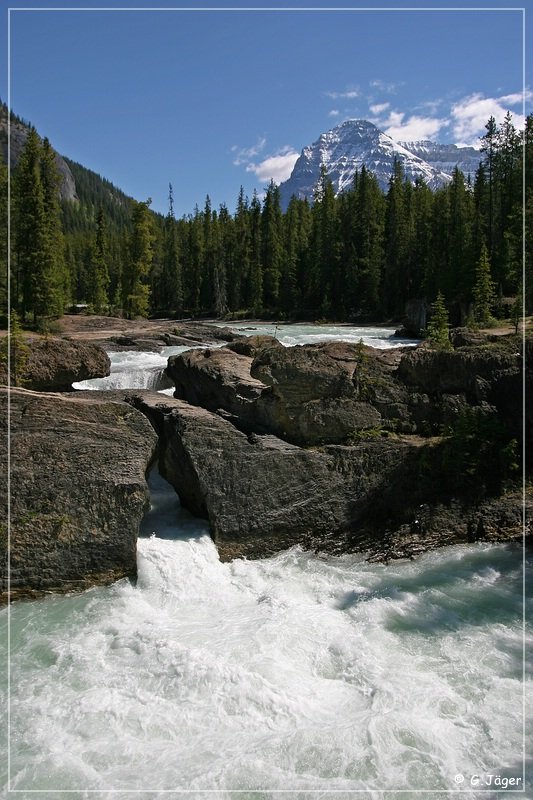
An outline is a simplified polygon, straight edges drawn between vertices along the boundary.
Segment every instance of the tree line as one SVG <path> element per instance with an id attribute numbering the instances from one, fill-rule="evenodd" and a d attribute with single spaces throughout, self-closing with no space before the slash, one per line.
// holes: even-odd
<path id="1" fill-rule="evenodd" d="M 233 214 L 224 204 L 215 210 L 208 196 L 203 207 L 179 219 L 175 219 L 173 190 L 170 184 L 166 217 L 150 210 L 150 201 L 135 202 L 93 173 L 70 161 L 79 200 L 60 201 L 59 179 L 50 143 L 31 128 L 11 182 L 11 305 L 27 323 L 58 317 L 72 303 L 84 303 L 94 312 L 128 316 L 264 315 L 292 319 L 369 320 L 402 318 L 408 300 L 424 298 L 430 303 L 440 296 L 453 322 L 489 322 L 491 315 L 500 313 L 506 297 L 522 298 L 522 271 L 525 246 L 526 311 L 533 312 L 533 266 L 531 236 L 524 243 L 523 230 L 533 230 L 533 115 L 526 119 L 524 131 L 517 131 L 509 113 L 499 126 L 492 117 L 481 140 L 480 165 L 472 180 L 456 169 L 445 187 L 432 191 L 421 179 L 411 185 L 397 160 L 386 191 L 381 190 L 373 174 L 364 167 L 355 175 L 352 187 L 337 197 L 324 168 L 312 202 L 293 197 L 286 210 L 281 210 L 279 188 L 272 181 L 260 198 L 256 191 L 250 200 L 241 187 Z M 7 169 L 1 165 L 2 202 L 7 203 Z M 7 287 L 5 278 L 0 285 L 0 303 L 6 311 Z"/>

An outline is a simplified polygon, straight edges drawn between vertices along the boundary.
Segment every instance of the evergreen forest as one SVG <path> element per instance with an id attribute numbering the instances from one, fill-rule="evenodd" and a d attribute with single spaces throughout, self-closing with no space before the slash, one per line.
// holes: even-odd
<path id="1" fill-rule="evenodd" d="M 523 132 L 516 129 L 509 113 L 499 126 L 492 117 L 481 140 L 480 166 L 471 180 L 456 169 L 448 186 L 433 191 L 423 182 L 407 182 L 397 161 L 385 193 L 366 167 L 356 174 L 351 189 L 336 197 L 325 169 L 312 202 L 294 198 L 283 212 L 278 188 L 272 181 L 261 196 L 246 197 L 241 187 L 233 211 L 225 205 L 213 209 L 209 196 L 187 216 L 175 219 L 173 186 L 169 185 L 167 216 L 152 212 L 149 200 L 137 203 L 94 172 L 66 159 L 75 179 L 77 199 L 61 201 L 55 155 L 50 143 L 30 127 L 23 150 L 11 177 L 10 220 L 11 305 L 24 324 L 40 326 L 77 304 L 85 304 L 90 312 L 128 317 L 149 316 L 240 318 L 251 316 L 292 320 L 370 321 L 402 319 L 408 301 L 425 299 L 428 304 L 436 302 L 453 324 L 490 324 L 495 317 L 508 317 L 525 303 L 526 313 L 533 313 L 533 115 L 527 118 Z M 7 317 L 8 166 L 0 164 L 3 268 L 0 286 L 1 314 Z M 524 263 L 527 292 L 521 293 Z"/>

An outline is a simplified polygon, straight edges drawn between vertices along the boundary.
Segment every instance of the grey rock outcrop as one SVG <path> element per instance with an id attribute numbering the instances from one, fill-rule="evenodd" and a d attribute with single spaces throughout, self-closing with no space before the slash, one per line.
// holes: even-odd
<path id="1" fill-rule="evenodd" d="M 136 574 L 136 542 L 139 525 L 149 499 L 145 473 L 154 454 L 157 439 L 152 427 L 144 415 L 123 403 L 113 402 L 101 397 L 95 398 L 42 394 L 22 389 L 12 389 L 10 393 L 11 494 L 10 569 L 12 598 L 35 595 L 43 592 L 74 590 Z M 6 566 L 8 539 L 7 525 L 3 524 L 1 531 L 0 599 L 6 600 L 7 582 Z M 2 411 L 1 461 L 4 471 L 7 467 L 7 389 L 0 388 Z M 2 481 L 2 507 L 7 505 L 5 481 Z"/>
<path id="2" fill-rule="evenodd" d="M 151 417 L 163 441 L 162 470 L 192 510 L 208 518 L 222 557 L 265 555 L 294 543 L 340 552 L 351 549 L 367 550 L 376 557 L 404 556 L 445 544 L 483 539 L 494 541 L 520 537 L 522 530 L 521 494 L 513 488 L 513 438 L 521 425 L 520 409 L 522 362 L 513 340 L 502 343 L 460 347 L 449 353 L 424 347 L 381 351 L 359 345 L 334 343 L 287 348 L 265 346 L 249 356 L 222 349 L 175 356 L 169 362 L 168 372 L 175 380 L 180 401 L 136 399 L 135 404 Z M 531 382 L 531 358 L 526 374 Z"/>
<path id="3" fill-rule="evenodd" d="M 56 152 L 55 157 L 56 166 L 60 177 L 60 195 L 62 200 L 72 200 L 77 201 L 76 187 L 74 178 L 70 169 L 65 160 Z M 15 168 L 25 145 L 29 130 L 27 126 L 16 120 L 12 120 L 10 128 L 11 156 L 11 169 Z M 0 109 L 0 152 L 3 160 L 7 165 L 8 159 L 8 147 L 7 128 L 8 124 L 7 111 L 7 107 L 2 105 Z"/>
<path id="4" fill-rule="evenodd" d="M 45 338 L 29 338 L 27 342 L 29 349 L 29 357 L 23 371 L 24 387 L 37 391 L 56 391 L 61 392 L 72 391 L 72 383 L 94 378 L 107 377 L 110 373 L 110 358 L 103 349 L 93 344 L 50 337 Z M 6 364 L 1 364 L 0 369 L 0 383 L 7 383 Z"/>
<path id="5" fill-rule="evenodd" d="M 191 350 L 169 358 L 166 373 L 175 385 L 175 396 L 195 405 L 202 406 L 209 410 L 223 409 L 231 413 L 248 418 L 246 407 L 259 397 L 266 387 L 263 383 L 250 375 L 251 357 L 239 354 L 225 348 L 219 349 L 206 348 L 201 350 Z"/>
<path id="6" fill-rule="evenodd" d="M 272 435 L 244 434 L 226 419 L 206 409 L 145 391 L 121 395 L 149 417 L 160 438 L 159 470 L 179 493 L 182 503 L 194 513 L 209 520 L 214 541 L 223 560 L 239 557 L 264 557 L 296 544 L 326 552 L 366 551 L 372 558 L 409 557 L 432 547 L 482 538 L 496 541 L 520 537 L 521 531 L 521 512 L 518 492 L 505 498 L 503 505 L 484 500 L 474 503 L 444 503 L 442 486 L 433 486 L 428 474 L 436 474 L 442 460 L 441 440 L 409 436 L 366 440 L 350 445 L 330 445 L 320 448 L 301 448 Z"/>
<path id="7" fill-rule="evenodd" d="M 143 391 L 128 400 L 149 417 L 160 436 L 159 468 L 164 477 L 175 487 L 184 505 L 197 514 L 210 520 L 213 538 L 223 559 L 240 556 L 261 557 L 298 543 L 341 552 L 357 539 L 357 522 L 364 519 L 374 504 L 381 502 L 385 488 L 405 480 L 416 457 L 417 446 L 399 439 L 392 444 L 379 441 L 366 442 L 352 447 L 330 447 L 325 452 L 296 446 L 271 435 L 246 435 L 225 419 L 205 409 L 171 398 L 163 398 Z"/>

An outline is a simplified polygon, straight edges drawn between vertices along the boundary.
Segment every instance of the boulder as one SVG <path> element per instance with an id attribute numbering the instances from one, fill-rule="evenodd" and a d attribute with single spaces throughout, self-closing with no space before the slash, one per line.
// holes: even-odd
<path id="1" fill-rule="evenodd" d="M 10 393 L 11 492 L 10 565 L 12 598 L 50 591 L 67 591 L 110 582 L 122 577 L 136 575 L 136 542 L 140 522 L 149 500 L 145 473 L 154 455 L 157 438 L 148 420 L 140 413 L 126 404 L 111 401 L 102 396 L 82 397 L 38 393 L 23 389 L 12 389 Z M 0 548 L 3 555 L 0 570 L 0 591 L 5 600 L 7 588 L 6 560 L 7 544 L 7 527 L 3 524 Z M 2 464 L 7 465 L 6 412 L 2 416 Z M 1 388 L 0 401 L 7 413 L 7 389 Z M 7 504 L 4 481 L 2 483 L 2 506 Z"/>
<path id="2" fill-rule="evenodd" d="M 80 381 L 108 376 L 110 372 L 110 359 L 106 352 L 97 345 L 51 337 L 44 338 L 29 338 L 27 342 L 29 349 L 29 357 L 24 369 L 24 387 L 37 391 L 67 392 L 72 390 L 72 383 Z M 5 365 L 3 365 L 3 374 L 0 372 L 0 383 L 7 384 L 7 374 Z"/>
<path id="3" fill-rule="evenodd" d="M 270 337 L 253 337 L 258 339 L 250 344 L 240 342 L 230 348 L 210 349 L 191 351 L 171 357 L 166 372 L 176 386 L 175 396 L 210 410 L 224 410 L 236 418 L 235 423 L 248 432 L 271 433 L 295 444 L 307 446 L 324 443 L 341 443 L 354 432 L 380 425 L 382 421 L 381 409 L 370 401 L 379 389 L 380 402 L 385 410 L 390 403 L 404 402 L 405 389 L 396 385 L 392 373 L 402 353 L 392 355 L 363 346 L 337 342 L 288 348 L 265 341 Z M 396 405 L 388 416 L 397 416 Z M 255 357 L 240 353 L 255 352 Z M 389 387 L 388 395 L 383 389 Z"/>
<path id="4" fill-rule="evenodd" d="M 284 347 L 278 339 L 269 335 L 252 335 L 227 344 L 227 348 L 238 354 L 254 357 L 264 350 L 270 348 L 274 348 L 278 349 Z"/>
<path id="5" fill-rule="evenodd" d="M 385 508 L 382 498 L 385 492 L 406 480 L 417 457 L 418 445 L 398 439 L 393 442 L 370 440 L 351 447 L 330 447 L 323 450 L 298 447 L 271 435 L 247 435 L 219 415 L 176 399 L 144 391 L 124 395 L 125 399 L 149 417 L 160 436 L 159 470 L 176 489 L 183 504 L 194 513 L 209 520 L 213 538 L 223 559 L 240 556 L 263 557 L 295 544 L 325 548 L 340 552 L 345 549 L 347 539 L 356 540 L 358 523 L 378 504 Z"/>
<path id="6" fill-rule="evenodd" d="M 333 445 L 317 448 L 302 448 L 269 434 L 245 434 L 219 415 L 179 400 L 144 391 L 122 394 L 123 398 L 147 415 L 160 436 L 160 471 L 177 491 L 184 506 L 210 521 L 211 533 L 222 559 L 265 557 L 293 545 L 331 552 L 364 551 L 375 558 L 405 557 L 441 545 L 486 538 L 492 541 L 519 538 L 522 531 L 519 492 L 507 499 L 471 501 L 454 499 L 439 472 L 443 459 L 442 440 L 412 436 L 370 437 L 348 446 Z"/>
<path id="7" fill-rule="evenodd" d="M 166 373 L 175 385 L 175 397 L 183 399 L 192 404 L 202 406 L 210 410 L 223 409 L 233 414 L 246 414 L 248 406 L 256 399 L 267 386 L 250 375 L 251 358 L 225 348 L 215 349 L 206 348 L 201 350 L 190 350 L 169 358 Z"/>

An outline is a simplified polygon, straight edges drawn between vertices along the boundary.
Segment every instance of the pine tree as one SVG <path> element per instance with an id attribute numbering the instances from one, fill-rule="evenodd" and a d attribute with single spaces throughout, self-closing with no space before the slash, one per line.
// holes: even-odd
<path id="1" fill-rule="evenodd" d="M 488 325 L 491 321 L 491 307 L 495 299 L 495 292 L 494 283 L 491 276 L 491 270 L 489 257 L 487 248 L 483 244 L 481 251 L 476 267 L 475 274 L 475 284 L 473 289 L 474 311 L 475 320 L 483 325 Z"/>
<path id="2" fill-rule="evenodd" d="M 14 238 L 13 255 L 15 263 L 15 276 L 13 302 L 20 309 L 22 320 L 34 309 L 34 273 L 37 265 L 43 258 L 45 217 L 43 188 L 41 180 L 40 161 L 41 146 L 36 130 L 33 128 L 29 131 L 25 146 L 13 175 L 13 198 Z"/>
<path id="3" fill-rule="evenodd" d="M 59 180 L 54 153 L 46 139 L 42 147 L 35 129 L 30 129 L 25 146 L 14 174 L 13 186 L 14 202 L 14 257 L 16 265 L 15 291 L 21 294 L 14 297 L 15 303 L 21 310 L 23 320 L 27 313 L 33 313 L 34 321 L 61 315 L 66 297 L 66 273 L 64 257 L 64 242 L 62 233 L 59 200 Z"/>
<path id="4" fill-rule="evenodd" d="M 132 229 L 129 241 L 129 258 L 124 267 L 122 278 L 122 299 L 123 309 L 128 319 L 148 316 L 150 291 L 148 283 L 148 278 L 153 259 L 154 233 L 152 220 L 149 210 L 150 200 L 143 202 L 135 203 L 132 215 Z"/>
<path id="5" fill-rule="evenodd" d="M 407 268 L 407 262 L 409 253 L 408 244 L 408 219 L 404 175 L 401 163 L 396 159 L 393 174 L 390 180 L 386 201 L 385 224 L 385 231 L 384 288 L 384 313 L 397 315 L 403 313 L 408 291 Z"/>
<path id="6" fill-rule="evenodd" d="M 336 201 L 332 183 L 327 174 L 326 167 L 322 165 L 320 178 L 315 194 L 315 200 L 312 212 L 313 225 L 312 230 L 312 259 L 308 301 L 311 307 L 325 316 L 330 316 L 333 310 L 340 315 L 340 308 L 344 306 L 343 289 L 340 278 L 338 218 Z"/>
<path id="7" fill-rule="evenodd" d="M 231 268 L 228 272 L 228 297 L 230 309 L 236 310 L 245 307 L 248 302 L 247 289 L 250 278 L 250 251 L 249 208 L 248 200 L 245 196 L 243 187 L 241 185 L 238 198 L 236 213 L 234 219 L 234 255 Z"/>
<path id="8" fill-rule="evenodd" d="M 256 190 L 254 192 L 250 206 L 250 273 L 248 306 L 256 313 L 260 312 L 263 307 L 263 275 L 261 257 L 261 205 Z"/>
<path id="9" fill-rule="evenodd" d="M 56 161 L 56 155 L 46 137 L 43 142 L 41 153 L 41 177 L 43 188 L 47 239 L 49 249 L 48 253 L 47 278 L 50 284 L 49 296 L 50 307 L 49 316 L 59 316 L 63 313 L 64 307 L 71 297 L 71 289 L 69 277 L 65 261 L 65 243 L 62 225 L 62 217 L 60 201 L 60 184 L 61 180 Z"/>
<path id="10" fill-rule="evenodd" d="M 283 256 L 283 236 L 279 189 L 271 179 L 264 199 L 261 220 L 261 257 L 263 272 L 264 301 L 266 306 L 270 308 L 276 308 L 279 300 L 279 290 Z"/>
<path id="11" fill-rule="evenodd" d="M 353 301 L 351 307 L 373 315 L 378 312 L 381 304 L 380 294 L 381 274 L 383 262 L 383 225 L 384 207 L 383 196 L 375 177 L 363 166 L 355 188 L 355 218 L 354 223 L 356 263 L 357 267 L 356 276 L 356 296 Z"/>
<path id="12" fill-rule="evenodd" d="M 471 196 L 467 194 L 463 173 L 456 167 L 453 172 L 452 181 L 447 188 L 449 199 L 449 244 L 447 273 L 443 278 L 443 284 L 446 288 L 446 294 L 457 299 L 462 299 L 472 291 L 472 266 L 469 262 L 469 257 L 471 250 Z"/>
<path id="13" fill-rule="evenodd" d="M 439 291 L 436 299 L 432 306 L 432 313 L 431 318 L 427 326 L 427 338 L 431 343 L 435 347 L 442 350 L 447 350 L 451 349 L 451 345 L 449 337 L 449 318 L 442 293 Z"/>
<path id="14" fill-rule="evenodd" d="M 169 192 L 168 199 L 169 203 L 168 212 L 164 222 L 163 245 L 160 296 L 160 303 L 164 309 L 173 309 L 181 313 L 183 306 L 182 268 L 180 258 L 177 227 L 174 215 L 172 183 L 169 183 Z"/>
<path id="15" fill-rule="evenodd" d="M 496 204 L 496 183 L 498 148 L 498 131 L 495 119 L 492 115 L 485 126 L 486 132 L 482 138 L 481 152 L 485 153 L 485 162 L 487 176 L 488 194 L 487 229 L 488 255 L 490 260 L 493 260 L 494 250 L 495 218 Z"/>
<path id="16" fill-rule="evenodd" d="M 103 209 L 99 208 L 96 221 L 96 233 L 92 251 L 88 301 L 92 306 L 95 312 L 99 314 L 106 310 L 109 304 L 108 292 L 110 281 L 108 267 L 108 251 L 106 235 L 105 219 Z"/>

